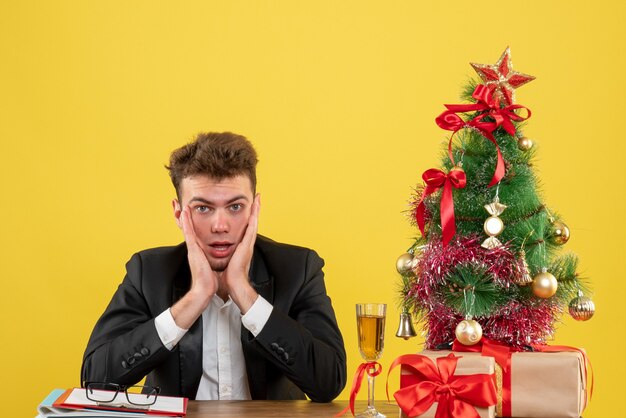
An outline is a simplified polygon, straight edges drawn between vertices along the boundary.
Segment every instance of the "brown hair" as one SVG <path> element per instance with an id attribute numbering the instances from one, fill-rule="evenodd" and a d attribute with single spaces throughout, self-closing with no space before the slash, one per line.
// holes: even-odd
<path id="1" fill-rule="evenodd" d="M 250 178 L 253 194 L 256 190 L 256 165 L 258 161 L 256 152 L 250 142 L 243 136 L 228 132 L 217 133 L 210 132 L 208 133 L 199 133 L 194 141 L 174 151 L 170 158 L 170 164 L 167 168 L 179 199 L 181 198 L 180 184 L 184 178 L 194 175 L 205 175 L 217 180 L 221 180 L 240 175 L 244 175 Z"/>

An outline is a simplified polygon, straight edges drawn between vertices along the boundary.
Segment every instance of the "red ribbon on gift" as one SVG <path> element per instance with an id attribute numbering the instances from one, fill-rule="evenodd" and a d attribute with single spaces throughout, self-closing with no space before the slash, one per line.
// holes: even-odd
<path id="1" fill-rule="evenodd" d="M 372 377 L 379 375 L 382 371 L 382 366 L 377 362 L 365 362 L 358 367 L 354 377 L 353 382 L 350 393 L 350 401 L 349 405 L 340 412 L 335 415 L 335 417 L 339 417 L 345 414 L 349 409 L 354 417 L 354 403 L 357 395 L 361 387 L 363 376 L 364 378 L 365 373 Z"/>
<path id="2" fill-rule="evenodd" d="M 493 357 L 502 370 L 502 416 L 506 417 L 511 416 L 512 412 L 511 394 L 512 390 L 511 369 L 511 359 L 513 348 L 506 345 L 483 337 L 477 344 L 470 346 L 464 345 L 455 339 L 451 350 L 461 352 L 479 352 L 484 356 Z"/>
<path id="3" fill-rule="evenodd" d="M 438 169 L 430 169 L 425 171 L 422 176 L 426 186 L 423 192 L 416 211 L 416 221 L 423 236 L 424 232 L 425 221 L 424 216 L 425 211 L 424 198 L 443 187 L 443 191 L 440 203 L 440 212 L 443 242 L 444 247 L 450 241 L 456 232 L 454 209 L 454 204 L 452 194 L 452 188 L 464 188 L 466 184 L 466 175 L 462 169 L 454 167 L 447 174 Z"/>
<path id="4" fill-rule="evenodd" d="M 528 119 L 531 115 L 531 111 L 523 105 L 511 105 L 501 108 L 499 99 L 494 96 L 492 88 L 479 84 L 471 96 L 478 101 L 472 104 L 445 104 L 446 110 L 436 118 L 437 125 L 443 129 L 453 131 L 448 144 L 448 152 L 450 160 L 454 163 L 452 152 L 452 140 L 456 132 L 464 128 L 474 128 L 495 145 L 497 153 L 497 161 L 495 171 L 488 187 L 495 185 L 502 179 L 505 173 L 504 159 L 496 140 L 492 133 L 500 126 L 513 137 L 517 133 L 512 121 L 522 121 Z M 467 113 L 465 112 L 477 111 L 481 113 L 469 121 L 464 120 L 456 113 Z M 523 117 L 514 112 L 518 109 L 523 109 L 527 110 L 527 116 Z M 486 120 L 487 117 L 491 117 L 493 121 Z"/>
<path id="5" fill-rule="evenodd" d="M 497 404 L 497 395 L 493 375 L 488 374 L 454 375 L 459 357 L 451 353 L 447 357 L 437 358 L 436 365 L 427 357 L 416 354 L 403 355 L 395 359 L 391 365 L 388 373 L 387 382 L 390 373 L 396 366 L 401 365 L 411 369 L 413 376 L 417 377 L 418 383 L 404 387 L 394 393 L 394 397 L 402 410 L 409 416 L 419 416 L 428 410 L 434 402 L 438 402 L 435 418 L 477 418 L 481 417 L 474 407 L 488 407 Z"/>

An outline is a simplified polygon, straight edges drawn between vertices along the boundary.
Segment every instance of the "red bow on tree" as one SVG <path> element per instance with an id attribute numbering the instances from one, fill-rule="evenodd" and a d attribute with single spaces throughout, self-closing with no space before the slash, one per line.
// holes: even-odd
<path id="1" fill-rule="evenodd" d="M 449 141 L 448 152 L 450 159 L 454 163 L 451 145 L 455 133 L 464 128 L 474 128 L 495 145 L 497 153 L 497 162 L 495 171 L 489 187 L 495 185 L 503 178 L 505 171 L 504 160 L 497 142 L 492 133 L 500 126 L 513 137 L 517 131 L 512 121 L 522 121 L 528 119 L 531 115 L 531 111 L 523 105 L 511 105 L 501 108 L 499 99 L 495 98 L 493 89 L 484 85 L 478 85 L 471 96 L 478 102 L 471 104 L 445 104 L 446 110 L 436 118 L 437 125 L 443 129 L 453 131 Z M 456 113 L 464 113 L 472 111 L 482 112 L 471 120 L 465 121 Z M 526 117 L 515 114 L 516 109 L 524 109 L 528 112 Z M 489 116 L 493 121 L 485 120 Z"/>
<path id="2" fill-rule="evenodd" d="M 454 167 L 447 174 L 438 169 L 431 169 L 427 170 L 423 173 L 422 177 L 426 185 L 415 213 L 417 224 L 423 236 L 425 223 L 424 214 L 425 211 L 424 198 L 443 187 L 440 206 L 440 211 L 442 231 L 442 240 L 444 246 L 448 244 L 456 232 L 454 209 L 454 204 L 452 194 L 452 188 L 464 188 L 466 184 L 466 176 L 464 171 L 459 167 Z"/>
<path id="3" fill-rule="evenodd" d="M 394 398 L 407 416 L 419 416 L 428 410 L 434 402 L 438 402 L 435 418 L 476 418 L 480 417 L 475 407 L 488 407 L 497 404 L 497 395 L 493 375 L 488 374 L 454 375 L 459 357 L 451 353 L 446 357 L 437 358 L 437 366 L 427 357 L 416 354 L 403 355 L 394 360 L 388 372 L 399 365 L 406 367 L 417 377 L 418 383 L 404 387 L 394 393 Z"/>

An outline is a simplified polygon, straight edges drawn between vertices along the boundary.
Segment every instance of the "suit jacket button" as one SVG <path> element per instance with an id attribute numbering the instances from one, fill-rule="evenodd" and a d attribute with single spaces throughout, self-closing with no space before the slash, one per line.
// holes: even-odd
<path id="1" fill-rule="evenodd" d="M 144 356 L 139 352 L 137 352 L 133 354 L 133 357 L 137 359 L 139 359 Z"/>
<path id="2" fill-rule="evenodd" d="M 126 361 L 122 361 L 121 364 L 123 368 L 128 369 L 129 367 L 129 366 Z"/>
<path id="3" fill-rule="evenodd" d="M 284 356 L 285 352 L 285 351 L 282 347 L 278 347 L 276 350 L 276 351 L 279 355 Z"/>
<path id="4" fill-rule="evenodd" d="M 150 350 L 147 348 L 145 347 L 141 349 L 140 352 L 142 355 L 147 356 L 150 354 Z"/>
<path id="5" fill-rule="evenodd" d="M 287 352 L 283 352 L 282 355 L 285 362 L 289 362 L 290 358 L 289 354 Z"/>
<path id="6" fill-rule="evenodd" d="M 131 357 L 127 359 L 127 363 L 130 365 L 134 364 L 136 362 L 136 358 L 135 357 Z"/>
<path id="7" fill-rule="evenodd" d="M 277 351 L 278 347 L 279 348 L 278 344 L 274 342 L 270 344 L 270 348 L 274 351 Z"/>

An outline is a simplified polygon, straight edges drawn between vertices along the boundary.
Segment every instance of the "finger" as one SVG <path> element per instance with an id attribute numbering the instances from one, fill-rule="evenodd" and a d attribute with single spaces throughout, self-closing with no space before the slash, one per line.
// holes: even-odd
<path id="1" fill-rule="evenodd" d="M 192 280 L 192 286 L 196 285 L 207 286 L 207 293 L 214 294 L 219 287 L 217 277 L 210 267 L 208 261 L 196 234 L 191 213 L 191 207 L 185 206 L 181 214 L 182 224 L 182 228 L 187 248 L 189 266 L 191 270 Z"/>
<path id="2" fill-rule="evenodd" d="M 261 200 L 261 198 L 260 193 L 257 193 L 254 200 L 256 204 L 256 212 L 257 220 L 260 212 Z"/>
<path id="3" fill-rule="evenodd" d="M 260 194 L 257 194 L 254 199 L 251 212 L 251 215 L 247 224 L 253 226 L 255 235 L 258 229 L 258 223 L 260 211 Z"/>
<path id="4" fill-rule="evenodd" d="M 181 214 L 182 228 L 183 234 L 187 243 L 195 239 L 194 234 L 193 228 L 191 226 L 191 220 L 189 214 L 188 207 L 183 207 Z"/>
<path id="5" fill-rule="evenodd" d="M 197 242 L 197 237 L 194 229 L 189 207 L 185 206 L 181 214 L 183 234 L 187 245 L 188 251 L 194 251 L 201 250 Z"/>
<path id="6" fill-rule="evenodd" d="M 247 247 L 251 252 L 253 250 L 258 230 L 258 222 L 260 210 L 260 194 L 257 194 L 255 197 L 252 205 L 251 214 L 249 218 L 247 228 L 244 237 L 242 241 Z"/>

